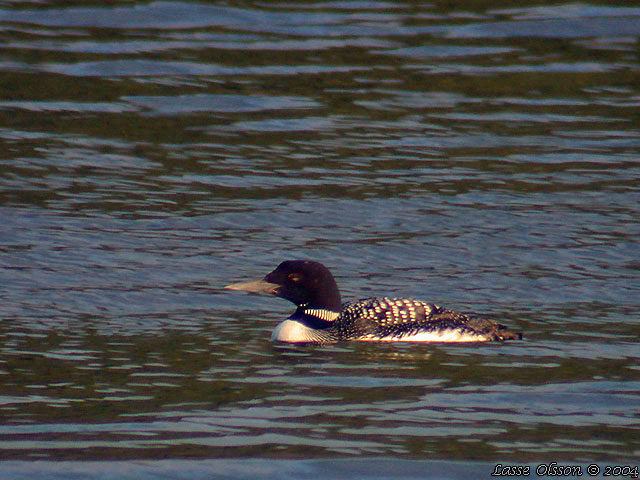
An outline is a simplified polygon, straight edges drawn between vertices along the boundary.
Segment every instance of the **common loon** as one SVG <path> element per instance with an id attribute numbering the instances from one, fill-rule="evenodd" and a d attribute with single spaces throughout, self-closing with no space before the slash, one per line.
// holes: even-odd
<path id="1" fill-rule="evenodd" d="M 289 300 L 297 306 L 295 313 L 278 325 L 271 336 L 273 341 L 296 343 L 329 343 L 348 340 L 365 341 L 440 342 L 474 342 L 521 339 L 522 335 L 492 321 L 465 315 L 423 301 L 398 298 L 375 297 L 342 304 L 338 287 L 330 271 L 323 265 L 315 261 L 291 260 L 282 262 L 276 269 L 260 280 L 229 285 L 223 288 L 256 293 L 268 293 Z"/>

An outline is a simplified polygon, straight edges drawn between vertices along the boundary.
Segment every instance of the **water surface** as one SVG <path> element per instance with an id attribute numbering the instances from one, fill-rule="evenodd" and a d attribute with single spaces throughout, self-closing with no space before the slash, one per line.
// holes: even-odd
<path id="1" fill-rule="evenodd" d="M 170 471 L 177 478 L 207 478 L 224 469 L 232 479 L 276 471 L 282 477 L 469 478 L 469 470 L 488 477 L 494 463 L 636 464 L 640 455 L 638 398 L 640 391 L 640 161 L 638 38 L 640 34 L 640 8 L 624 2 L 533 4 L 462 2 L 453 6 L 374 1 L 298 3 L 94 2 L 90 5 L 49 2 L 3 4 L 0 13 L 0 447 L 5 479 L 45 478 L 46 472 L 65 478 L 102 478 L 119 471 L 123 478 L 154 478 Z M 312 258 L 333 270 L 345 300 L 376 294 L 422 298 L 453 308 L 492 316 L 525 334 L 523 342 L 480 345 L 335 345 L 327 347 L 272 345 L 270 331 L 292 309 L 284 300 L 221 291 L 229 283 L 261 277 L 286 258 Z"/>

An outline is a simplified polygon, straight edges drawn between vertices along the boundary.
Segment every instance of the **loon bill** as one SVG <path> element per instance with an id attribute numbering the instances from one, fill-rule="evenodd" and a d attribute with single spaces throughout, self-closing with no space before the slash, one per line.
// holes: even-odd
<path id="1" fill-rule="evenodd" d="M 416 300 L 400 298 L 375 297 L 342 304 L 338 287 L 330 271 L 323 265 L 317 262 L 304 260 L 283 261 L 276 269 L 260 280 L 229 285 L 223 288 L 254 293 L 268 293 L 291 301 L 297 308 L 293 314 L 278 325 L 271 336 L 273 341 L 296 343 L 328 343 L 344 341 L 437 342 L 477 342 L 521 339 L 522 335 L 490 320 L 473 317 L 440 307 L 432 303 Z"/>

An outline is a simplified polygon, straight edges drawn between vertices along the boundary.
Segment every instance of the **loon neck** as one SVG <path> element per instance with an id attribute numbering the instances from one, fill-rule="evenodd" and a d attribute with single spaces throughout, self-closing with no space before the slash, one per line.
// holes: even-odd
<path id="1" fill-rule="evenodd" d="M 324 311 L 338 313 L 342 310 L 342 303 L 339 291 L 334 279 L 330 277 L 315 286 L 309 293 L 308 297 L 302 301 L 304 303 L 297 304 L 298 308 L 303 308 L 306 310 Z"/>
<path id="2" fill-rule="evenodd" d="M 314 308 L 307 305 L 300 305 L 296 310 L 294 314 L 289 319 L 295 320 L 313 329 L 327 329 L 340 314 L 337 312 L 324 308 Z"/>

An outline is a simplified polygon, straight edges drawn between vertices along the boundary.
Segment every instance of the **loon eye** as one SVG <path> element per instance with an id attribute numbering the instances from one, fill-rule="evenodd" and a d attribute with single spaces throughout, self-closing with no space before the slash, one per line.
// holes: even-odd
<path id="1" fill-rule="evenodd" d="M 302 280 L 303 276 L 301 274 L 297 273 L 292 273 L 288 275 L 289 282 L 290 281 L 294 283 L 298 283 Z"/>

